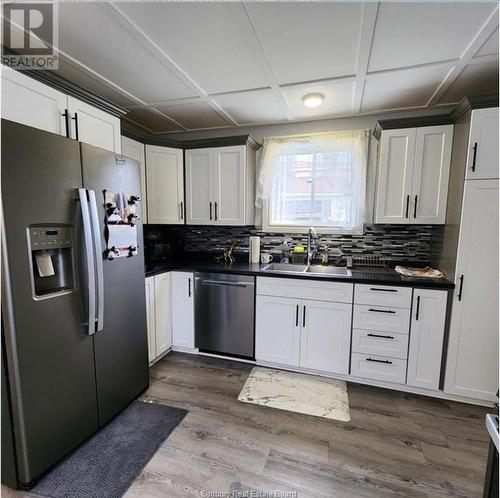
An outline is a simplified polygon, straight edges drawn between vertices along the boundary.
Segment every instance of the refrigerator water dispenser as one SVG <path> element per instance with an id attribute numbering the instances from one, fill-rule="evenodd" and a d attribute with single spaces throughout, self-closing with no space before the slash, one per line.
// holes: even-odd
<path id="1" fill-rule="evenodd" d="M 68 226 L 32 226 L 27 229 L 28 243 L 30 251 L 30 264 L 32 280 L 32 294 L 35 299 L 54 297 L 71 291 L 75 288 L 74 261 L 72 239 L 72 229 Z"/>

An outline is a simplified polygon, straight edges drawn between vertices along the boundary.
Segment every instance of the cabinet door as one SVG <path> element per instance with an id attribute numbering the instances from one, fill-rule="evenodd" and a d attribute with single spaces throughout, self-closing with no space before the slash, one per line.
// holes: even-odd
<path id="1" fill-rule="evenodd" d="M 155 318 L 156 340 L 156 357 L 160 356 L 172 346 L 172 333 L 171 308 L 172 304 L 171 299 L 171 274 L 167 272 L 154 277 L 155 289 Z"/>
<path id="2" fill-rule="evenodd" d="M 349 304 L 302 300 L 302 328 L 300 345 L 300 366 L 306 368 L 341 374 L 348 374 L 351 336 L 351 324 L 352 306 Z"/>
<path id="3" fill-rule="evenodd" d="M 148 223 L 155 224 L 184 224 L 184 205 L 183 152 L 179 149 L 158 146 L 146 145 L 146 172 L 147 192 L 148 214 Z"/>
<path id="4" fill-rule="evenodd" d="M 67 105 L 67 96 L 60 92 L 16 71 L 2 67 L 2 90 L 1 95 L 2 99 L 1 114 L 2 118 L 49 132 L 66 136 L 66 126 L 64 116 Z"/>
<path id="5" fill-rule="evenodd" d="M 455 286 L 450 331 L 445 381 L 445 392 L 469 397 L 485 401 L 495 401 L 498 387 L 498 315 L 499 309 L 498 274 L 498 235 L 498 208 L 499 184 L 498 180 L 466 181 L 460 231 Z"/>
<path id="6" fill-rule="evenodd" d="M 498 151 L 499 145 L 499 112 L 498 108 L 486 108 L 472 111 L 468 154 L 466 179 L 499 179 L 499 155 Z"/>
<path id="7" fill-rule="evenodd" d="M 213 224 L 214 217 L 213 176 L 213 163 L 212 159 L 213 155 L 209 149 L 194 149 L 185 151 L 186 167 L 186 224 L 203 225 Z"/>
<path id="8" fill-rule="evenodd" d="M 416 128 L 409 129 L 387 130 L 382 131 L 379 160 L 375 219 L 375 223 L 409 223 L 411 188 L 415 150 Z"/>
<path id="9" fill-rule="evenodd" d="M 172 272 L 172 338 L 173 346 L 177 349 L 192 351 L 194 348 L 194 300 L 193 296 L 194 282 L 192 273 L 178 272 Z"/>
<path id="10" fill-rule="evenodd" d="M 447 291 L 424 289 L 414 289 L 408 360 L 407 385 L 436 390 L 439 386 L 447 304 Z"/>
<path id="11" fill-rule="evenodd" d="M 412 188 L 412 196 L 410 200 L 410 222 L 416 224 L 444 224 L 446 211 L 451 155 L 451 149 L 453 134 L 453 124 L 443 126 L 432 126 L 417 128 Z"/>
<path id="12" fill-rule="evenodd" d="M 124 136 L 122 136 L 121 139 L 122 154 L 139 162 L 140 166 L 141 180 L 141 190 L 142 218 L 143 224 L 147 224 L 147 203 L 146 180 L 145 150 L 145 146 L 141 143 Z"/>
<path id="13" fill-rule="evenodd" d="M 292 366 L 299 366 L 300 350 L 301 304 L 301 300 L 297 299 L 258 295 L 256 301 L 256 310 L 255 355 L 257 360 Z"/>
<path id="14" fill-rule="evenodd" d="M 149 363 L 152 363 L 156 357 L 156 342 L 155 319 L 155 300 L 154 277 L 149 277 L 145 279 L 146 304 L 147 318 L 148 347 L 148 355 Z"/>
<path id="15" fill-rule="evenodd" d="M 114 152 L 121 153 L 120 119 L 103 111 L 68 95 L 68 110 L 70 117 L 70 137 L 79 141 Z"/>
<path id="16" fill-rule="evenodd" d="M 246 149 L 245 146 L 235 146 L 233 147 L 224 147 L 211 149 L 213 156 L 214 178 L 214 223 L 220 225 L 245 225 L 245 153 Z"/>

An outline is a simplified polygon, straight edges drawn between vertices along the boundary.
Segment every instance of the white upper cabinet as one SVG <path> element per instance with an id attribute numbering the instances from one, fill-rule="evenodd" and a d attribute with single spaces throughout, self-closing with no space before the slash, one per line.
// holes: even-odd
<path id="1" fill-rule="evenodd" d="M 498 256 L 499 220 L 498 216 L 499 202 L 499 180 L 482 180 L 480 181 L 466 181 L 460 230 L 454 295 L 449 337 L 449 344 L 444 389 L 446 393 L 492 402 L 496 400 L 499 373 L 498 368 L 499 289 L 498 285 L 499 265 Z"/>
<path id="2" fill-rule="evenodd" d="M 183 154 L 182 150 L 165 147 L 146 145 L 146 167 L 147 201 L 148 223 L 153 224 L 184 224 L 184 190 L 183 167 Z"/>
<path id="3" fill-rule="evenodd" d="M 375 223 L 424 224 L 443 224 L 445 220 L 453 131 L 453 125 L 445 125 L 382 131 L 379 160 L 375 218 Z"/>
<path id="4" fill-rule="evenodd" d="M 213 223 L 214 213 L 213 189 L 214 187 L 212 161 L 213 155 L 211 149 L 194 149 L 185 151 L 186 169 L 186 223 L 193 225 L 205 225 Z"/>
<path id="5" fill-rule="evenodd" d="M 244 145 L 235 146 L 186 150 L 186 201 L 187 205 L 186 216 L 187 224 L 202 225 L 253 225 L 254 221 L 255 163 L 255 151 Z"/>
<path id="6" fill-rule="evenodd" d="M 376 223 L 409 223 L 409 204 L 411 193 L 413 164 L 415 151 L 416 128 L 406 129 L 381 131 L 380 151 L 375 219 Z"/>
<path id="7" fill-rule="evenodd" d="M 445 224 L 445 219 L 451 158 L 451 153 L 453 130 L 453 124 L 443 126 L 433 126 L 417 128 L 416 133 L 415 158 L 413 170 L 412 191 L 413 210 L 410 214 L 410 222 L 425 224 Z"/>
<path id="8" fill-rule="evenodd" d="M 140 163 L 141 187 L 142 209 L 142 220 L 144 224 L 148 223 L 147 218 L 147 202 L 146 179 L 145 150 L 145 146 L 141 143 L 124 136 L 121 137 L 122 143 L 121 141 L 122 154 L 127 157 L 134 159 Z"/>
<path id="9" fill-rule="evenodd" d="M 49 132 L 66 136 L 66 122 L 64 116 L 67 106 L 67 96 L 63 93 L 18 72 L 10 69 L 2 68 L 2 106 L 1 110 L 2 118 Z"/>
<path id="10" fill-rule="evenodd" d="M 499 126 L 499 108 L 486 108 L 484 109 L 477 109 L 472 111 L 471 119 L 466 179 L 495 179 L 499 178 L 499 153 L 498 148 Z"/>
<path id="11" fill-rule="evenodd" d="M 435 390 L 439 389 L 443 342 L 446 318 L 447 302 L 447 291 L 426 289 L 416 289 L 414 290 L 408 359 L 407 385 Z"/>
<path id="12" fill-rule="evenodd" d="M 214 164 L 214 223 L 220 225 L 245 225 L 245 202 L 241 201 L 245 199 L 245 147 L 240 146 L 212 149 Z"/>
<path id="13" fill-rule="evenodd" d="M 121 153 L 120 119 L 68 95 L 68 107 L 70 127 L 70 137 L 79 141 L 114 152 Z"/>
<path id="14" fill-rule="evenodd" d="M 2 69 L 2 118 L 71 138 L 121 154 L 120 119 L 114 116 L 48 86 L 16 71 Z"/>

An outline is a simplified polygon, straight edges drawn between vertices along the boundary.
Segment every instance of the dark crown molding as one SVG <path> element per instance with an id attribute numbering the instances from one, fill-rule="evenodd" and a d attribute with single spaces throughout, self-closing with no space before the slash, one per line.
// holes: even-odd
<path id="1" fill-rule="evenodd" d="M 430 126 L 437 126 L 439 125 L 454 124 L 450 114 L 441 114 L 439 115 L 435 115 L 416 117 L 393 119 L 379 120 L 376 125 L 373 134 L 377 139 L 380 139 L 382 130 L 394 129 L 411 128 Z"/>
<path id="2" fill-rule="evenodd" d="M 126 119 L 121 119 L 121 134 L 145 144 L 163 146 L 177 148 L 185 150 L 201 148 L 230 146 L 241 145 L 245 145 L 255 150 L 259 149 L 261 145 L 250 135 L 233 135 L 221 137 L 187 140 L 174 140 L 167 137 L 151 134 L 138 125 Z"/>
<path id="3" fill-rule="evenodd" d="M 463 98 L 456 107 L 450 114 L 454 122 L 462 115 L 469 110 L 484 108 L 497 107 L 499 106 L 499 94 L 488 94 L 483 96 L 467 97 Z"/>

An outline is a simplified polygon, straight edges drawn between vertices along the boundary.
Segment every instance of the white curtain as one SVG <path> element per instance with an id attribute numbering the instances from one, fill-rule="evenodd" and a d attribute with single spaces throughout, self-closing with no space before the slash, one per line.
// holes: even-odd
<path id="1" fill-rule="evenodd" d="M 308 226 L 316 226 L 320 231 L 330 233 L 362 233 L 366 212 L 366 190 L 369 135 L 369 130 L 352 130 L 268 138 L 264 139 L 257 177 L 256 202 L 256 222 L 266 231 L 291 231 L 300 232 L 306 230 Z"/>

